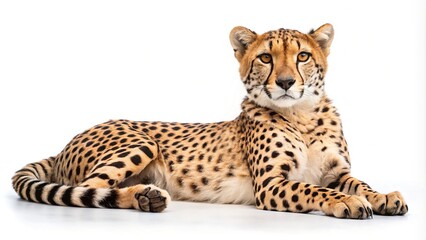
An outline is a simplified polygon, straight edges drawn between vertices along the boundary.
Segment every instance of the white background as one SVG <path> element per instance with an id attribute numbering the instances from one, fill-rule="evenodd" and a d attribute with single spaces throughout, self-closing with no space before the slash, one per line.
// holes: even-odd
<path id="1" fill-rule="evenodd" d="M 426 5 L 424 1 L 294 1 L 94 1 L 4 1 L 0 2 L 0 175 L 0 206 L 1 234 L 25 235 L 37 239 L 54 237 L 54 233 L 61 233 L 61 240 L 79 236 L 100 235 L 104 237 L 133 237 L 142 239 L 151 236 L 224 236 L 235 235 L 252 237 L 267 234 L 278 234 L 283 238 L 294 235 L 301 237 L 320 236 L 355 238 L 383 237 L 389 235 L 391 239 L 412 234 L 410 239 L 424 239 L 425 213 L 425 129 Z M 383 192 L 399 190 L 404 194 L 410 207 L 409 214 L 403 217 L 378 217 L 369 221 L 347 221 L 311 214 L 307 215 L 258 211 L 250 206 L 200 204 L 175 202 L 162 214 L 145 214 L 130 210 L 109 210 L 54 207 L 18 201 L 17 196 L 12 190 L 10 178 L 14 172 L 27 163 L 57 154 L 73 136 L 97 123 L 111 119 L 154 120 L 192 122 L 210 122 L 234 119 L 240 113 L 239 105 L 245 93 L 238 74 L 238 66 L 228 39 L 229 30 L 240 24 L 260 33 L 282 27 L 306 32 L 327 22 L 334 24 L 335 36 L 329 59 L 329 70 L 326 80 L 326 91 L 340 111 L 353 163 L 353 174 Z"/>

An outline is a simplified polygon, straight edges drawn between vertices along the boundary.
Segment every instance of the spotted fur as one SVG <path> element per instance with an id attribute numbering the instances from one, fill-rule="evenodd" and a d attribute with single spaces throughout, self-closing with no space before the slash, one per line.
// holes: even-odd
<path id="1" fill-rule="evenodd" d="M 316 210 L 341 218 L 370 218 L 372 214 L 397 215 L 404 214 L 409 210 L 400 193 L 381 194 L 373 190 L 365 183 L 351 176 L 350 171 L 351 163 L 339 116 L 336 109 L 324 93 L 324 79 L 327 69 L 327 59 L 334 32 L 331 24 L 326 24 L 306 35 L 296 30 L 280 29 L 259 35 L 245 27 L 235 27 L 230 34 L 230 40 L 240 67 L 240 75 L 248 95 L 242 103 L 242 112 L 235 120 L 216 123 L 176 123 L 115 120 L 99 124 L 76 136 L 58 155 L 25 166 L 13 176 L 13 187 L 20 197 L 29 201 L 49 204 L 85 207 L 132 208 L 144 211 L 159 212 L 164 210 L 171 199 L 223 203 L 253 204 L 260 209 L 279 211 L 306 212 Z"/>

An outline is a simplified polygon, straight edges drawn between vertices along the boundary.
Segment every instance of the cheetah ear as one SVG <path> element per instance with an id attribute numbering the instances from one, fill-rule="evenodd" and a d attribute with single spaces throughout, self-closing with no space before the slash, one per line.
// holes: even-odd
<path id="1" fill-rule="evenodd" d="M 309 33 L 319 45 L 323 51 L 326 57 L 327 55 L 328 57 L 330 46 L 331 45 L 334 35 L 334 30 L 332 25 L 327 23 L 323 25 L 314 31 L 315 30 L 313 30 Z"/>
<path id="2" fill-rule="evenodd" d="M 245 52 L 251 43 L 252 43 L 256 40 L 257 36 L 257 34 L 253 31 L 247 28 L 239 26 L 235 27 L 234 27 L 230 33 L 230 41 L 235 53 L 235 56 L 239 62 L 243 56 L 244 56 Z"/>

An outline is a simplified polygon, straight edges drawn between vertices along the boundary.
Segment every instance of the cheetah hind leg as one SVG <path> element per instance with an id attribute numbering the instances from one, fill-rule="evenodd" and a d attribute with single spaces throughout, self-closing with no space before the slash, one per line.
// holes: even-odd
<path id="1" fill-rule="evenodd" d="M 112 207 L 125 208 L 133 208 L 148 212 L 160 212 L 164 210 L 171 200 L 170 196 L 166 190 L 159 188 L 166 186 L 165 167 L 164 161 L 160 152 L 156 144 L 147 144 L 137 148 L 133 148 L 129 153 L 124 156 L 115 156 L 107 152 L 106 155 L 110 157 L 94 166 L 92 171 L 88 175 L 78 186 L 85 187 L 94 188 L 99 190 L 109 188 L 112 193 L 108 193 L 110 202 L 113 198 L 112 204 L 105 204 Z"/>
<path id="2" fill-rule="evenodd" d="M 97 181 L 97 186 L 93 181 L 85 187 L 99 188 L 104 189 L 107 187 L 105 182 L 110 182 L 114 181 L 114 185 L 110 186 L 110 190 L 115 192 L 116 198 L 115 204 L 112 204 L 119 208 L 132 208 L 147 212 L 161 212 L 168 206 L 171 201 L 171 197 L 167 191 L 158 186 L 165 187 L 165 182 L 164 173 L 161 162 L 155 161 L 151 162 L 139 173 L 124 179 L 120 179 L 112 178 L 114 172 L 113 169 L 109 169 L 109 174 L 110 178 L 104 182 Z"/>
<path id="3" fill-rule="evenodd" d="M 132 202 L 132 207 L 146 212 L 161 212 L 168 206 L 171 201 L 171 197 L 167 191 L 156 186 L 165 186 L 165 182 L 164 169 L 162 162 L 157 160 L 150 163 L 143 171 L 138 174 L 133 176 L 126 179 L 122 182 L 118 184 L 119 189 L 125 191 L 125 196 L 132 197 L 133 195 L 133 199 L 129 201 Z"/>

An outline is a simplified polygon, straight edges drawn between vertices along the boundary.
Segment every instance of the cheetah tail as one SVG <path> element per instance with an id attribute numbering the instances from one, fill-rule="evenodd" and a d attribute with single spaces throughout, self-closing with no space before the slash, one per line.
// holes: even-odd
<path id="1" fill-rule="evenodd" d="M 12 184 L 14 189 L 22 199 L 33 202 L 43 203 L 51 205 L 73 206 L 84 207 L 113 208 L 120 207 L 118 201 L 120 191 L 115 189 L 103 188 L 98 189 L 86 187 L 77 187 L 54 183 L 52 178 L 53 172 L 53 165 L 56 157 L 51 157 L 38 162 L 28 164 L 23 168 L 17 171 L 12 178 Z M 124 208 L 129 208 L 132 206 L 127 206 Z M 123 189 L 122 191 L 127 191 L 127 189 Z"/>
<path id="2" fill-rule="evenodd" d="M 28 164 L 23 168 L 17 171 L 12 178 L 12 184 L 14 189 L 22 199 L 33 201 L 38 201 L 40 197 L 41 193 L 39 189 L 51 182 L 52 174 L 52 168 L 55 158 L 56 157 L 50 157 L 41 161 L 33 163 Z M 31 187 L 35 185 L 35 188 Z"/>

